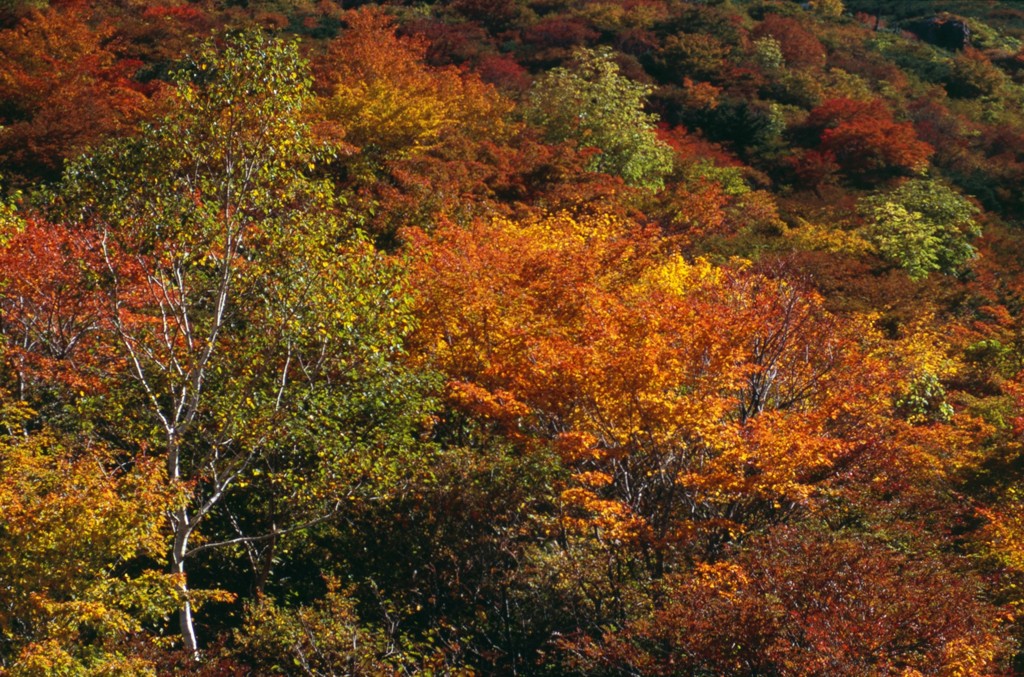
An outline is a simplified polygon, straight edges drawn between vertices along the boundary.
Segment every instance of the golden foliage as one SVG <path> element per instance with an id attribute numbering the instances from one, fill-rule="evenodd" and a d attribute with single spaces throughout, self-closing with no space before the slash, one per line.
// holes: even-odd
<path id="1" fill-rule="evenodd" d="M 482 82 L 479 77 L 453 68 L 434 68 L 425 63 L 426 44 L 420 39 L 397 37 L 392 19 L 380 9 L 368 8 L 345 13 L 348 29 L 328 47 L 327 53 L 316 66 L 320 88 L 326 94 L 319 112 L 336 130 L 335 139 L 357 151 L 370 152 L 394 159 L 416 155 L 439 144 L 445 132 L 457 130 L 460 135 L 501 135 L 502 117 L 510 108 L 493 87 Z"/>

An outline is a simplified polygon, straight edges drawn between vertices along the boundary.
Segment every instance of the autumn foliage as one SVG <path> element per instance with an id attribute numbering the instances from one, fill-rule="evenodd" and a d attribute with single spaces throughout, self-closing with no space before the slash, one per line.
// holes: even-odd
<path id="1" fill-rule="evenodd" d="M 0 675 L 542 675 L 1011 676 L 1024 664 L 1024 244 L 1020 180 L 1024 175 L 1024 82 L 1019 11 L 1006 1 L 959 2 L 955 17 L 934 2 L 565 0 L 164 3 L 12 0 L 0 14 Z M 960 32 L 956 49 L 920 26 Z"/>
<path id="2" fill-rule="evenodd" d="M 912 125 L 895 121 L 889 110 L 882 101 L 861 101 L 850 99 L 832 99 L 813 109 L 804 124 L 805 128 L 819 138 L 821 150 L 811 151 L 834 157 L 841 170 L 852 178 L 862 180 L 894 173 L 918 173 L 927 166 L 927 162 L 933 151 L 927 144 L 917 139 Z"/>
<path id="3" fill-rule="evenodd" d="M 144 64 L 118 54 L 114 27 L 100 17 L 91 16 L 87 6 L 74 3 L 64 7 L 34 11 L 0 35 L 0 94 L 3 131 L 0 135 L 0 148 L 7 174 L 27 182 L 41 178 L 52 179 L 59 177 L 63 161 L 73 157 L 105 138 L 127 131 L 150 110 L 149 89 L 133 78 Z"/>

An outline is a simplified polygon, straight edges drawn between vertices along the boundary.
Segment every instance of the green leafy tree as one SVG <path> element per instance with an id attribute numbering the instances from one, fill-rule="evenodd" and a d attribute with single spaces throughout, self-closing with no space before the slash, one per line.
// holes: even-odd
<path id="1" fill-rule="evenodd" d="M 116 143 L 69 168 L 65 189 L 73 214 L 99 243 L 102 267 L 88 282 L 106 299 L 101 321 L 123 368 L 109 379 L 104 426 L 125 441 L 162 456 L 170 483 L 188 496 L 170 515 L 172 572 L 182 577 L 180 627 L 186 650 L 196 655 L 198 646 L 184 573 L 195 554 L 222 546 L 245 546 L 265 579 L 280 538 L 326 518 L 358 489 L 377 485 L 398 468 L 389 454 L 411 448 L 419 382 L 396 364 L 411 319 L 398 267 L 375 251 L 363 235 L 342 218 L 329 186 L 308 176 L 321 157 L 301 114 L 311 95 L 308 71 L 295 46 L 251 32 L 229 38 L 221 47 L 208 43 L 176 75 L 177 95 L 167 115 L 132 140 Z M 201 534 L 201 524 L 219 525 Z"/>
<path id="2" fill-rule="evenodd" d="M 235 633 L 236 654 L 245 662 L 272 673 L 315 676 L 326 675 L 387 675 L 416 674 L 475 675 L 475 671 L 453 665 L 435 636 L 428 636 L 425 642 L 399 632 L 395 618 L 401 611 L 386 603 L 390 627 L 380 628 L 364 622 L 360 617 L 355 599 L 333 579 L 328 579 L 326 594 L 311 604 L 291 609 L 282 607 L 265 597 L 247 607 L 244 626 Z"/>
<path id="3" fill-rule="evenodd" d="M 778 71 L 785 66 L 785 58 L 778 40 L 770 35 L 766 35 L 753 41 L 753 56 L 758 65 L 767 71 L 772 72 Z"/>
<path id="4" fill-rule="evenodd" d="M 869 234 L 882 256 L 904 268 L 911 279 L 920 280 L 935 272 L 954 274 L 977 253 L 969 240 L 981 235 L 981 228 L 975 220 L 978 210 L 972 203 L 946 185 L 934 179 L 916 179 L 906 181 L 893 191 L 868 197 L 860 201 L 860 208 L 869 221 Z"/>
<path id="5" fill-rule="evenodd" d="M 630 184 L 656 189 L 663 185 L 663 178 L 672 168 L 672 150 L 656 136 L 655 129 L 657 116 L 644 112 L 644 103 L 651 89 L 621 74 L 610 50 L 581 49 L 576 52 L 573 65 L 569 68 L 555 68 L 540 78 L 530 91 L 527 112 L 528 120 L 544 129 L 548 140 L 555 143 L 573 140 L 581 146 L 597 148 L 600 152 L 590 163 L 589 169 L 621 176 Z"/>

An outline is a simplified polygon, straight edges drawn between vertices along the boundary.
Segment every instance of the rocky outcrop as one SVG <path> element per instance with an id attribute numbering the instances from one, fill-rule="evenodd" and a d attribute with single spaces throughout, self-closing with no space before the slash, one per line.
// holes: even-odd
<path id="1" fill-rule="evenodd" d="M 971 36 L 971 31 L 965 20 L 954 17 L 937 16 L 932 18 L 916 20 L 903 25 L 904 29 L 913 34 L 923 41 L 951 51 L 961 51 L 970 44 Z"/>

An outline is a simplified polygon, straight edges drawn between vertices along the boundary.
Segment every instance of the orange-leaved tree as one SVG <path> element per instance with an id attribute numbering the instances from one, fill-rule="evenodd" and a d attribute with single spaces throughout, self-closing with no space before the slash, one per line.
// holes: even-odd
<path id="1" fill-rule="evenodd" d="M 150 100 L 133 77 L 142 66 L 141 62 L 120 56 L 114 28 L 106 21 L 95 18 L 85 3 L 69 3 L 30 13 L 14 27 L 0 31 L 0 121 L 0 161 L 4 162 L 11 179 L 27 184 L 37 180 L 59 178 L 64 162 L 104 139 L 127 131 L 151 109 Z"/>
<path id="2" fill-rule="evenodd" d="M 825 310 L 820 297 L 777 278 L 754 272 L 743 261 L 721 266 L 665 254 L 655 233 L 616 219 L 575 219 L 562 215 L 518 221 L 499 220 L 466 228 L 441 226 L 432 234 L 410 232 L 422 322 L 416 336 L 421 358 L 449 375 L 450 402 L 517 440 L 553 444 L 577 479 L 563 494 L 567 529 L 595 533 L 606 542 L 640 541 L 659 548 L 685 544 L 704 529 L 720 534 L 740 531 L 745 522 L 783 513 L 804 502 L 835 462 L 856 452 L 871 433 L 861 424 L 889 406 L 889 389 L 882 384 L 868 344 L 877 339 L 867 320 L 841 324 Z"/>
<path id="3" fill-rule="evenodd" d="M 484 83 L 476 76 L 452 67 L 434 67 L 427 64 L 425 58 L 427 44 L 420 38 L 398 36 L 392 18 L 379 9 L 365 8 L 345 13 L 347 29 L 329 45 L 325 54 L 315 62 L 316 84 L 321 94 L 320 109 L 326 133 L 343 147 L 356 151 L 378 162 L 414 156 L 439 144 L 446 133 L 458 130 L 459 135 L 490 136 L 503 124 L 502 119 L 509 106 L 493 87 Z"/>
<path id="4" fill-rule="evenodd" d="M 812 110 L 804 124 L 805 128 L 820 140 L 817 152 L 833 158 L 847 176 L 857 181 L 874 182 L 891 175 L 918 174 L 926 167 L 934 150 L 928 144 L 918 139 L 911 123 L 897 121 L 885 103 L 880 100 L 863 101 L 846 98 L 829 99 Z"/>
<path id="5" fill-rule="evenodd" d="M 1009 646 L 1002 634 L 1003 613 L 977 596 L 978 579 L 958 570 L 949 560 L 935 554 L 909 555 L 870 537 L 837 536 L 824 530 L 784 527 L 757 538 L 731 561 L 698 565 L 694 571 L 668 577 L 658 586 L 661 603 L 619 628 L 605 628 L 600 642 L 584 637 L 561 641 L 567 663 L 580 673 L 666 675 L 691 674 L 744 675 L 757 674 L 850 676 L 930 674 L 967 675 L 997 674 L 999 661 Z"/>
<path id="6" fill-rule="evenodd" d="M 4 337 L 3 355 L 10 382 L 5 385 L 20 399 L 41 408 L 47 400 L 58 410 L 67 400 L 53 395 L 63 387 L 68 392 L 92 391 L 97 386 L 97 369 L 112 367 L 113 353 L 105 348 L 100 338 L 103 327 L 104 301 L 88 277 L 101 266 L 94 238 L 87 232 L 31 218 L 15 230 L 0 249 L 0 335 Z M 39 409 L 42 415 L 52 415 L 54 411 Z"/>

